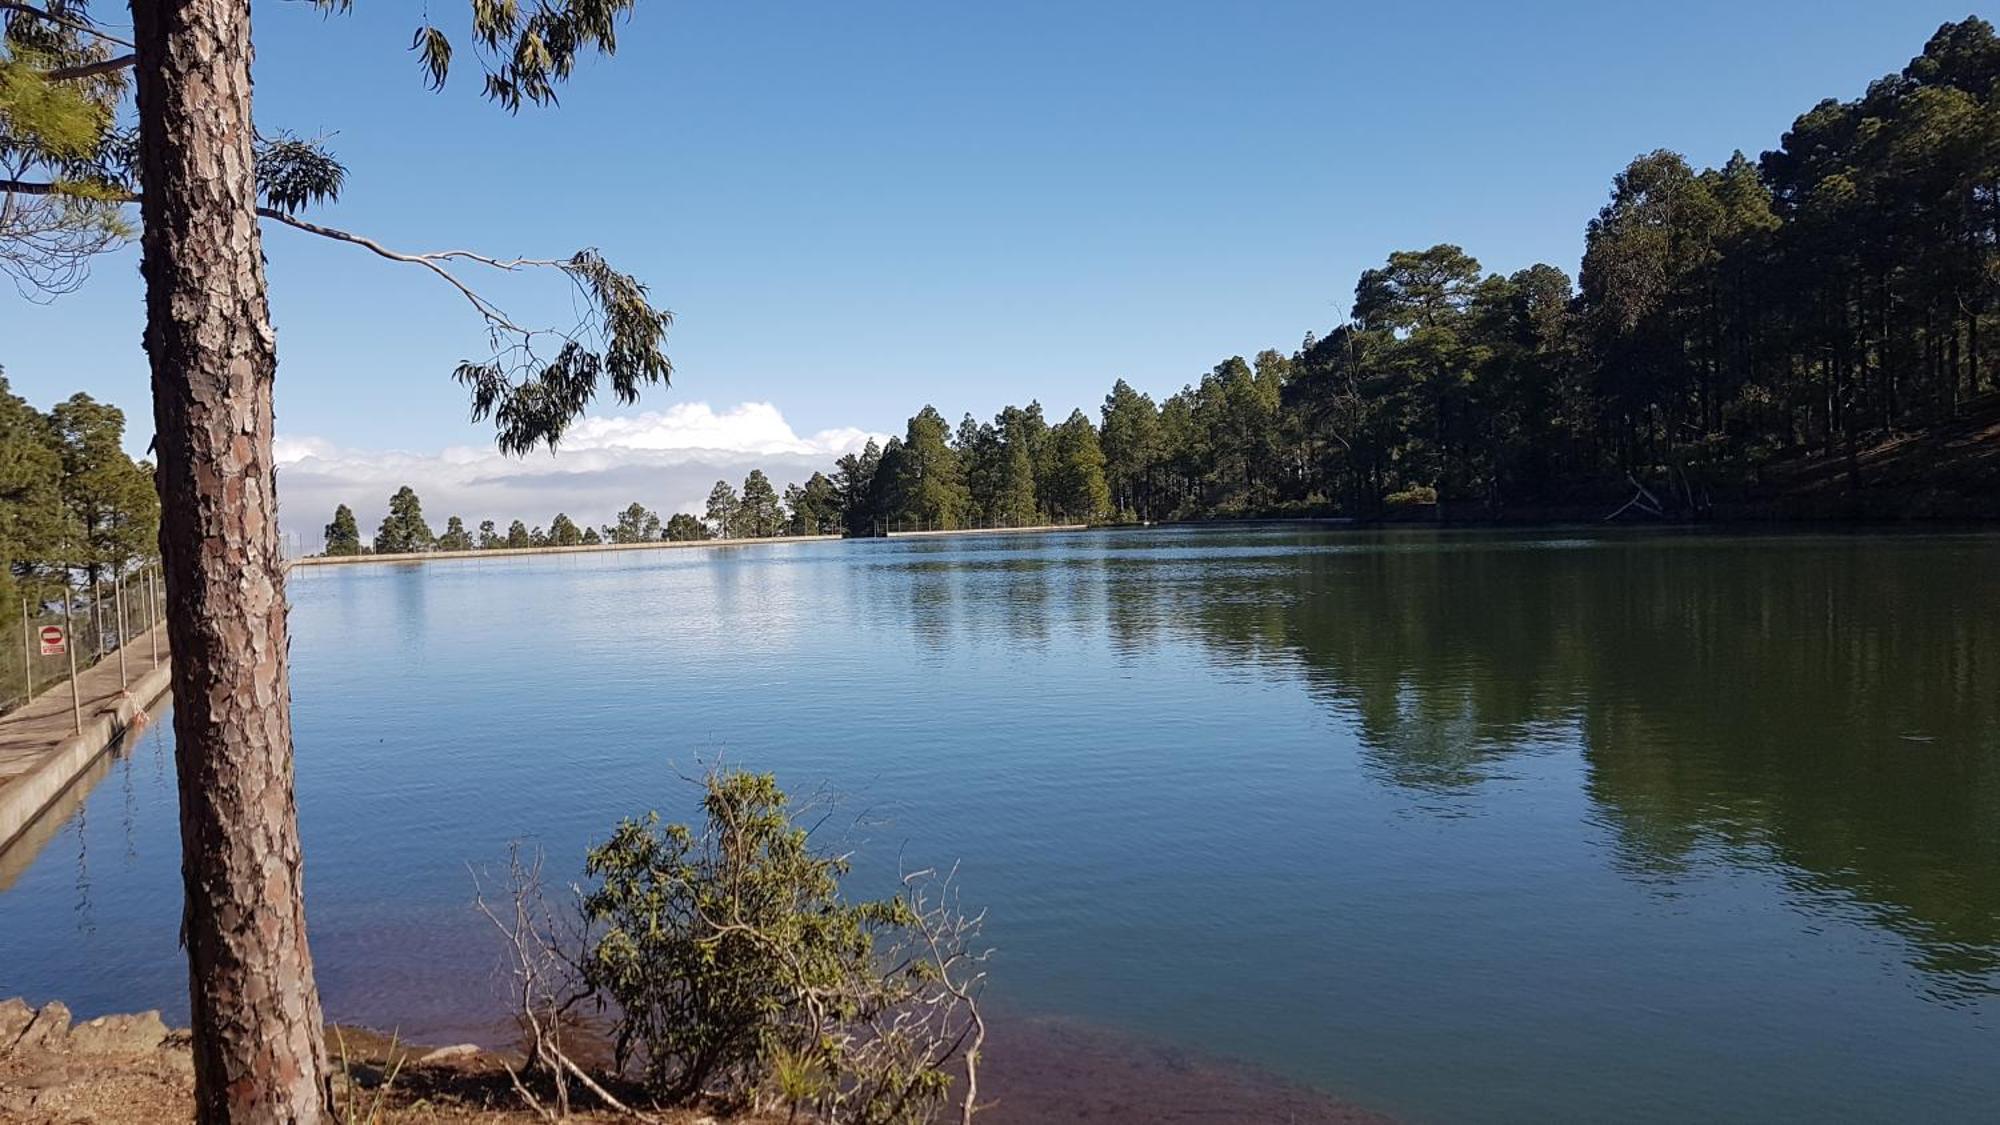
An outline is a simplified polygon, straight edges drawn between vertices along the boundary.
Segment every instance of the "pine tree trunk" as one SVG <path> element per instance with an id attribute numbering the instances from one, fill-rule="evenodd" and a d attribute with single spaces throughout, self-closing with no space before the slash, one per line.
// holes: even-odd
<path id="1" fill-rule="evenodd" d="M 252 147 L 250 0 L 133 0 L 142 187 L 143 258 L 157 441 L 162 550 L 166 577 L 186 901 L 182 936 L 188 952 L 198 1119 L 204 1122 L 320 1122 L 330 1111 L 329 1069 L 305 926 L 290 739 L 286 617 L 274 497 L 272 396 L 276 359 L 265 294 Z"/>

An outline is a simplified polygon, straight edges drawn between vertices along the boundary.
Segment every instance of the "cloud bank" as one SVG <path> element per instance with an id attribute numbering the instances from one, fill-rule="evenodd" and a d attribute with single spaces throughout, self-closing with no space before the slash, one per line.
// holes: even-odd
<path id="1" fill-rule="evenodd" d="M 885 436 L 849 427 L 798 436 L 774 404 L 746 402 L 719 413 L 706 403 L 685 403 L 632 416 L 583 418 L 570 430 L 557 453 L 538 452 L 524 458 L 506 457 L 490 447 L 454 446 L 435 453 L 348 449 L 311 436 L 280 436 L 275 444 L 281 526 L 298 551 L 316 551 L 335 506 L 344 502 L 354 509 L 366 539 L 386 511 L 388 496 L 405 483 L 416 489 L 432 529 L 441 532 L 449 515 L 461 515 L 471 530 L 483 519 L 494 519 L 503 530 L 512 519 L 546 527 L 557 512 L 564 512 L 581 525 L 602 525 L 635 500 L 665 516 L 678 511 L 701 513 L 714 482 L 720 478 L 738 486 L 752 468 L 762 468 L 779 488 L 831 468 L 834 459 Z"/>

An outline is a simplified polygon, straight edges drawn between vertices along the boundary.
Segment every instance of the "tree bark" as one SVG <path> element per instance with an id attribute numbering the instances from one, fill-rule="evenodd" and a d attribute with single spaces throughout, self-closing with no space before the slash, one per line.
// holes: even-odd
<path id="1" fill-rule="evenodd" d="M 293 792 L 286 625 L 272 458 L 275 345 L 269 321 L 256 201 L 251 104 L 250 0 L 133 0 L 143 196 L 143 259 L 157 442 L 162 548 L 167 595 L 186 901 L 182 932 L 189 959 L 197 1113 L 202 1122 L 321 1122 L 330 1112 L 330 1074 L 305 928 L 301 855 Z"/>

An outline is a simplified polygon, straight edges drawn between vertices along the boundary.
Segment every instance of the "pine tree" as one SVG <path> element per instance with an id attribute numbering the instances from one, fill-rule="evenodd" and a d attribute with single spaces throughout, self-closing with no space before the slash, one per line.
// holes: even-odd
<path id="1" fill-rule="evenodd" d="M 62 461 L 61 494 L 75 537 L 65 550 L 66 562 L 82 568 L 93 586 L 106 574 L 120 574 L 137 560 L 154 555 L 158 543 L 159 505 L 150 467 L 133 461 L 123 450 L 124 413 L 116 407 L 98 402 L 81 392 L 53 408 L 49 416 Z"/>
<path id="2" fill-rule="evenodd" d="M 1134 390 L 1124 379 L 1118 379 L 1105 399 L 1102 409 L 1101 443 L 1106 462 L 1105 469 L 1113 510 L 1141 520 L 1152 519 L 1150 488 L 1151 477 L 1159 452 L 1159 412 L 1151 398 Z"/>
<path id="3" fill-rule="evenodd" d="M 718 480 L 711 492 L 707 502 L 706 518 L 716 538 L 729 538 L 739 533 L 738 525 L 741 503 L 734 489 L 725 481 Z"/>
<path id="4" fill-rule="evenodd" d="M 330 556 L 351 556 L 360 554 L 362 549 L 358 526 L 352 510 L 346 504 L 339 504 L 331 521 L 324 529 L 325 544 L 324 553 Z"/>
<path id="5" fill-rule="evenodd" d="M 950 428 L 938 411 L 927 405 L 909 420 L 899 472 L 900 505 L 895 511 L 897 520 L 922 528 L 949 529 L 960 527 L 971 504 L 956 451 L 949 445 Z"/>
<path id="6" fill-rule="evenodd" d="M 994 506 L 993 520 L 998 526 L 1013 527 L 1031 526 L 1038 521 L 1038 512 L 1034 467 L 1026 441 L 1012 441 L 1004 444 L 1002 471 Z"/>
<path id="7" fill-rule="evenodd" d="M 0 376 L 0 583 L 6 583 L 17 571 L 23 575 L 43 572 L 59 565 L 68 523 L 62 495 L 63 459 L 52 428 L 38 411 L 10 391 L 4 376 Z"/>
<path id="8" fill-rule="evenodd" d="M 711 537 L 708 529 L 700 519 L 689 513 L 676 513 L 668 520 L 665 531 L 665 538 L 671 541 L 681 542 L 706 540 Z"/>
<path id="9" fill-rule="evenodd" d="M 434 535 L 424 519 L 419 498 L 410 486 L 404 485 L 390 500 L 388 513 L 381 523 L 375 536 L 373 546 L 376 554 L 387 554 L 431 551 L 435 545 Z"/>
<path id="10" fill-rule="evenodd" d="M 841 529 L 842 519 L 840 506 L 833 481 L 823 473 L 815 472 L 804 485 L 791 485 L 786 489 L 785 503 L 790 513 L 789 532 L 798 535 L 815 535 L 836 533 Z"/>
<path id="11" fill-rule="evenodd" d="M 1104 458 L 1096 429 L 1080 409 L 1051 431 L 1049 440 L 1051 467 L 1050 491 L 1047 502 L 1052 515 L 1063 521 L 1087 522 L 1103 519 L 1109 506 L 1109 492 L 1104 473 Z"/>
<path id="12" fill-rule="evenodd" d="M 611 542 L 625 544 L 652 541 L 660 538 L 661 524 L 659 516 L 635 501 L 619 514 L 614 525 L 605 529 Z"/>
<path id="13" fill-rule="evenodd" d="M 777 493 L 768 477 L 759 469 L 753 469 L 745 480 L 735 520 L 739 528 L 738 534 L 750 537 L 770 537 L 779 533 L 784 523 L 784 513 Z"/>
<path id="14" fill-rule="evenodd" d="M 869 534 L 878 521 L 879 513 L 874 507 L 875 478 L 882 458 L 881 447 L 870 437 L 860 453 L 843 455 L 836 463 L 836 471 L 832 480 L 844 530 L 851 535 Z"/>
<path id="15" fill-rule="evenodd" d="M 460 517 L 455 515 L 448 518 L 446 531 L 437 540 L 435 548 L 441 551 L 464 551 L 473 549 L 473 542 Z"/>

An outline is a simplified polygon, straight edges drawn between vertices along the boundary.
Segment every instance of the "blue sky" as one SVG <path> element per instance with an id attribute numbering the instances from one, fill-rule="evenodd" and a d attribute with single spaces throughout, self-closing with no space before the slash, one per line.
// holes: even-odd
<path id="1" fill-rule="evenodd" d="M 954 418 L 1037 397 L 1055 414 L 1096 405 L 1117 376 L 1162 396 L 1230 355 L 1293 345 L 1343 317 L 1357 273 L 1395 249 L 1456 241 L 1498 271 L 1547 260 L 1574 272 L 1585 224 L 1631 156 L 1665 146 L 1705 164 L 1772 146 L 1797 113 L 1903 65 L 1940 23 L 1968 15 L 1966 0 L 1777 0 L 1659 4 L 1442 2 L 1438 3 L 647 3 L 623 31 L 617 58 L 583 65 L 558 107 L 510 116 L 478 99 L 478 73 L 464 65 L 442 95 L 424 90 L 409 45 L 412 5 L 362 0 L 352 16 L 325 18 L 294 2 L 256 5 L 258 118 L 264 127 L 326 133 L 351 170 L 345 198 L 317 216 L 410 250 L 458 246 L 550 257 L 590 244 L 645 280 L 679 319 L 670 337 L 677 382 L 633 411 L 770 402 L 798 436 L 846 428 L 889 431 L 927 401 Z M 265 237 L 280 350 L 279 433 L 351 450 L 436 451 L 485 445 L 447 371 L 479 346 L 479 328 L 453 295 L 418 271 L 283 229 Z M 135 250 L 103 259 L 87 289 L 43 307 L 0 297 L 0 360 L 18 392 L 43 405 L 79 387 L 147 415 Z M 526 280 L 490 280 L 487 287 L 523 319 L 568 313 L 561 291 Z"/>

